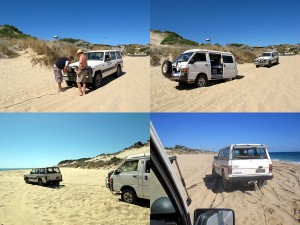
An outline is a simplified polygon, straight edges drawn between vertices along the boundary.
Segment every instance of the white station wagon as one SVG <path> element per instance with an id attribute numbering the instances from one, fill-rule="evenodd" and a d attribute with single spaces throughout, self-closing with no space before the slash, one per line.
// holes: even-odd
<path id="1" fill-rule="evenodd" d="M 118 50 L 100 50 L 98 51 L 90 51 L 83 53 L 87 56 L 88 63 L 86 79 L 86 83 L 91 86 L 95 89 L 99 88 L 102 84 L 102 79 L 115 73 L 116 77 L 122 76 L 123 60 L 121 54 Z M 76 85 L 76 73 L 79 63 L 80 62 L 76 62 L 69 65 L 70 69 L 68 73 L 63 73 L 63 78 L 66 82 L 68 86 Z"/>
<path id="2" fill-rule="evenodd" d="M 231 189 L 233 183 L 242 183 L 257 182 L 257 187 L 261 187 L 267 182 L 264 182 L 273 178 L 272 169 L 272 163 L 266 146 L 261 144 L 233 144 L 224 148 L 219 151 L 218 156 L 215 156 L 212 166 L 212 173 L 214 177 L 222 177 L 223 181 L 223 188 L 226 190 Z"/>
<path id="3" fill-rule="evenodd" d="M 200 49 L 192 49 L 185 52 L 178 57 L 172 62 L 165 60 L 162 66 L 162 74 L 166 76 L 170 76 L 172 80 L 178 81 L 179 84 L 188 83 L 193 83 L 197 87 L 203 87 L 207 86 L 210 80 L 220 80 L 222 79 L 229 80 L 237 76 L 237 67 L 234 55 L 232 53 Z"/>

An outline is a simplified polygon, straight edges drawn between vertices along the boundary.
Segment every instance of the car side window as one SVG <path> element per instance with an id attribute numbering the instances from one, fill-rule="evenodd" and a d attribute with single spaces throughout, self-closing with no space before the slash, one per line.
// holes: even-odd
<path id="1" fill-rule="evenodd" d="M 120 52 L 116 51 L 116 58 L 118 59 L 122 58 L 120 54 Z"/>
<path id="2" fill-rule="evenodd" d="M 115 52 L 110 52 L 111 60 L 115 60 L 116 58 Z"/>
<path id="3" fill-rule="evenodd" d="M 227 56 L 223 55 L 223 63 L 233 63 L 233 57 L 231 56 Z"/>
<path id="4" fill-rule="evenodd" d="M 145 169 L 145 173 L 150 173 L 150 160 L 147 160 L 146 163 Z"/>
<path id="5" fill-rule="evenodd" d="M 39 174 L 39 169 L 35 169 L 35 174 Z"/>
<path id="6" fill-rule="evenodd" d="M 195 62 L 207 61 L 206 58 L 206 54 L 204 53 L 196 53 L 193 58 L 195 59 Z"/>
<path id="7" fill-rule="evenodd" d="M 137 171 L 138 167 L 138 164 L 139 160 L 129 160 L 131 161 L 127 161 L 117 170 L 120 172 L 128 172 Z"/>
<path id="8" fill-rule="evenodd" d="M 45 169 L 43 168 L 40 169 L 40 174 L 45 174 Z"/>

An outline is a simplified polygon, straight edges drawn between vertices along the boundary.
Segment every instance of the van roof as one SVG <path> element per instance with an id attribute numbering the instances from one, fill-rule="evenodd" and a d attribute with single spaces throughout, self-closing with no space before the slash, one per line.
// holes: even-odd
<path id="1" fill-rule="evenodd" d="M 188 50 L 183 53 L 194 52 L 198 51 L 201 52 L 216 53 L 223 53 L 233 55 L 231 52 L 215 51 L 213 50 L 201 49 L 190 49 L 192 50 Z"/>
<path id="2" fill-rule="evenodd" d="M 235 146 L 248 148 L 246 147 L 267 147 L 265 145 L 261 144 L 233 144 L 230 146 L 234 147 Z"/>
<path id="3" fill-rule="evenodd" d="M 142 158 L 149 158 L 150 157 L 150 153 L 142 153 L 133 155 L 127 157 L 127 159 Z"/>
<path id="4" fill-rule="evenodd" d="M 87 51 L 83 53 L 97 52 L 103 52 L 114 51 L 118 51 L 118 52 L 121 50 L 95 50 L 91 51 Z"/>

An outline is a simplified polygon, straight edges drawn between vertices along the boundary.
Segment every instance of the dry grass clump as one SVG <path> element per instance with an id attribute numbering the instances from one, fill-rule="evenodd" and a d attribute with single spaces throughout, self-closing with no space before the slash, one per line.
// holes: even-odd
<path id="1" fill-rule="evenodd" d="M 1 43 L 0 46 L 0 58 L 13 58 L 18 56 L 19 54 L 17 53 L 13 50 L 12 50 L 10 46 L 6 45 L 6 43 Z"/>
<path id="2" fill-rule="evenodd" d="M 150 60 L 151 66 L 157 66 L 161 65 L 161 62 L 166 59 L 172 61 L 175 59 L 186 50 L 195 49 L 205 49 L 209 50 L 218 51 L 230 52 L 235 56 L 237 63 L 241 64 L 246 63 L 251 63 L 253 62 L 255 58 L 257 58 L 259 54 L 267 50 L 265 49 L 243 49 L 238 47 L 232 46 L 228 46 L 208 45 L 201 45 L 197 46 L 183 46 L 153 47 L 151 49 Z"/>

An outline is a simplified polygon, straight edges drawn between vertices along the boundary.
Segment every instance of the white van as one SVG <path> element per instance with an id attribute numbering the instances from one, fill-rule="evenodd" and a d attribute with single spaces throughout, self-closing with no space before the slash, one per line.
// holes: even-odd
<path id="1" fill-rule="evenodd" d="M 237 76 L 237 68 L 236 61 L 234 55 L 230 52 L 226 52 L 216 51 L 201 49 L 192 49 L 185 52 L 178 57 L 172 62 L 165 60 L 162 66 L 162 74 L 166 76 L 170 76 L 172 80 L 178 81 L 180 84 L 185 83 L 193 83 L 197 87 L 203 87 L 207 86 L 210 80 L 220 80 L 222 79 L 229 80 Z"/>
<path id="2" fill-rule="evenodd" d="M 233 183 L 240 183 L 257 182 L 258 187 L 262 187 L 265 183 L 265 181 L 273 178 L 272 169 L 272 163 L 266 146 L 261 144 L 233 144 L 224 148 L 219 151 L 218 156 L 215 156 L 212 166 L 212 173 L 215 177 L 220 176 L 223 180 L 223 188 L 226 190 L 231 189 Z"/>
<path id="3" fill-rule="evenodd" d="M 114 193 L 121 193 L 122 200 L 128 203 L 133 204 L 136 202 L 137 198 L 150 199 L 150 153 L 146 154 L 142 154 L 134 155 L 129 157 L 110 175 L 109 180 L 109 185 L 110 190 Z"/>

